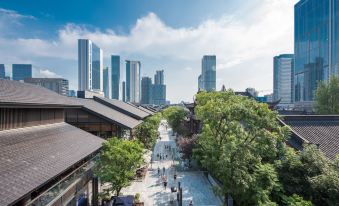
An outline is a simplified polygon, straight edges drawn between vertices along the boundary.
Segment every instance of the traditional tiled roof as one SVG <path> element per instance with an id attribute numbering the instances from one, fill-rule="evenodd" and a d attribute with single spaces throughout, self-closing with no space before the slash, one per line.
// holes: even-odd
<path id="1" fill-rule="evenodd" d="M 32 107 L 37 106 L 41 108 L 41 106 L 58 107 L 67 107 L 80 106 L 75 104 L 66 97 L 58 94 L 45 88 L 38 86 L 30 84 L 22 83 L 22 82 L 0 79 L 0 106 L 30 106 Z"/>
<path id="2" fill-rule="evenodd" d="M 282 119 L 283 123 L 284 123 L 290 127 L 295 137 L 298 137 L 298 139 L 292 139 L 294 144 L 298 143 L 309 143 L 313 144 L 318 145 L 321 151 L 323 151 L 326 156 L 331 159 L 334 159 L 339 152 L 339 116 L 301 115 L 292 115 L 290 116 L 283 116 Z"/>
<path id="3" fill-rule="evenodd" d="M 79 104 L 83 105 L 82 108 L 87 111 L 96 115 L 98 115 L 106 120 L 114 123 L 126 128 L 131 129 L 135 128 L 137 126 L 142 123 L 142 121 L 134 118 L 118 111 L 102 104 L 92 99 L 72 98 L 77 104 Z"/>
<path id="4" fill-rule="evenodd" d="M 156 111 L 150 109 L 150 108 L 142 106 L 138 106 L 137 108 L 149 114 L 150 115 L 152 115 L 156 113 Z"/>
<path id="5" fill-rule="evenodd" d="M 148 116 L 151 115 L 146 112 L 138 108 L 119 100 L 113 99 L 109 99 L 95 96 L 93 99 L 96 101 L 109 107 L 125 114 L 137 119 L 143 119 Z"/>
<path id="6" fill-rule="evenodd" d="M 53 124 L 1 131 L 0 133 L 0 205 L 8 205 L 13 203 L 38 188 L 67 170 L 74 165 L 100 149 L 104 140 L 82 130 L 65 123 L 57 123 Z"/>

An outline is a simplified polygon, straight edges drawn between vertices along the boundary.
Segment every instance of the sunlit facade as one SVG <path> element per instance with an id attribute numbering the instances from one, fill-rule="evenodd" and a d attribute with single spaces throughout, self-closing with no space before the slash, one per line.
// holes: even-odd
<path id="1" fill-rule="evenodd" d="M 314 99 L 318 81 L 327 81 L 332 74 L 338 74 L 339 66 L 339 20 L 339 7 L 339 1 L 331 0 L 302 0 L 295 5 L 295 77 L 294 81 L 295 93 L 295 103 L 302 106 L 311 105 Z"/>
<path id="2" fill-rule="evenodd" d="M 138 61 L 132 61 L 126 60 L 126 101 L 128 102 L 139 103 L 140 101 L 140 92 L 141 74 L 141 63 Z"/>

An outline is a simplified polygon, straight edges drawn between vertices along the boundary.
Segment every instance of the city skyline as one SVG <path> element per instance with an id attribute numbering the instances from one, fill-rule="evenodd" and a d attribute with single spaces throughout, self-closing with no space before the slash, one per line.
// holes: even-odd
<path id="1" fill-rule="evenodd" d="M 101 19 L 96 22 L 90 21 L 81 14 L 77 20 L 73 15 L 62 18 L 57 22 L 51 18 L 38 13 L 34 8 L 24 8 L 16 2 L 0 3 L 0 21 L 5 22 L 12 21 L 22 25 L 12 24 L 0 24 L 4 32 L 1 34 L 3 38 L 2 46 L 8 49 L 0 61 L 6 65 L 14 63 L 31 63 L 35 69 L 36 77 L 47 74 L 51 77 L 56 76 L 69 79 L 70 83 L 70 89 L 77 89 L 77 65 L 76 42 L 78 38 L 85 38 L 92 39 L 104 52 L 104 65 L 109 66 L 111 54 L 121 55 L 121 62 L 120 67 L 124 68 L 123 60 L 128 59 L 139 59 L 143 65 L 142 75 L 151 76 L 154 70 L 166 67 L 167 79 L 167 95 L 170 102 L 191 101 L 197 87 L 197 81 L 200 71 L 200 59 L 203 55 L 213 53 L 218 57 L 217 71 L 218 75 L 216 89 L 219 90 L 224 83 L 226 87 L 236 90 L 243 90 L 248 87 L 254 87 L 260 90 L 272 91 L 272 56 L 281 53 L 293 53 L 293 8 L 296 1 L 287 2 L 267 1 L 260 4 L 255 1 L 245 1 L 241 6 L 235 1 L 226 2 L 218 1 L 212 5 L 199 1 L 192 11 L 197 13 L 207 6 L 212 8 L 217 12 L 208 12 L 198 19 L 186 18 L 182 16 L 175 18 L 169 14 L 163 12 L 164 6 L 157 4 L 140 9 L 136 13 L 127 15 L 125 19 L 119 18 L 107 25 L 111 18 L 106 15 L 107 22 Z M 43 18 L 51 24 L 48 32 L 40 32 Z M 56 8 L 54 13 L 49 11 L 50 15 L 59 17 L 62 8 Z M 177 1 L 172 4 L 170 9 L 175 10 L 181 4 Z M 31 25 L 29 31 L 24 34 L 17 32 L 23 29 L 27 30 L 26 25 Z M 249 33 L 240 38 L 245 28 L 251 28 Z M 278 25 L 274 23 L 283 17 L 283 23 Z M 35 47 L 27 47 L 28 42 L 35 43 Z M 136 3 L 131 9 L 136 10 L 140 5 Z M 154 34 L 159 37 L 157 41 L 152 41 Z M 262 37 L 261 41 L 254 40 L 257 35 Z M 127 1 L 126 4 L 130 5 L 135 1 Z M 185 79 L 178 79 L 177 76 L 185 76 Z M 125 78 L 124 72 L 121 73 L 121 79 Z M 201 39 L 197 45 L 195 38 Z M 15 48 L 16 53 L 12 52 L 11 48 Z M 260 19 L 252 18 L 260 15 Z M 64 12 L 69 12 L 68 7 Z M 104 7 L 100 3 L 98 7 Z M 86 9 L 90 6 L 85 4 Z M 180 39 L 179 34 L 183 35 Z"/>

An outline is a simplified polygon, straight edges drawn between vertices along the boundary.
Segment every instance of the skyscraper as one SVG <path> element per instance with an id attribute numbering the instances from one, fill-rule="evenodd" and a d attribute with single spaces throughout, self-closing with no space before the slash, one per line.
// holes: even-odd
<path id="1" fill-rule="evenodd" d="M 141 63 L 138 61 L 132 61 L 126 60 L 126 101 L 128 102 L 139 103 L 140 101 L 140 81 L 141 67 Z"/>
<path id="2" fill-rule="evenodd" d="M 215 91 L 216 89 L 216 56 L 214 55 L 204 55 L 202 59 L 202 72 L 198 80 L 199 88 L 200 90 L 211 91 Z"/>
<path id="3" fill-rule="evenodd" d="M 122 83 L 122 101 L 125 102 L 126 102 L 126 83 L 124 80 Z"/>
<path id="4" fill-rule="evenodd" d="M 5 65 L 4 64 L 0 64 L 0 79 L 5 79 Z"/>
<path id="5" fill-rule="evenodd" d="M 61 95 L 68 96 L 69 94 L 69 81 L 65 79 L 59 78 L 27 78 L 23 81 L 26 83 L 32 84 L 46 88 L 57 93 Z"/>
<path id="6" fill-rule="evenodd" d="M 153 87 L 153 104 L 160 105 L 165 105 L 166 103 L 166 86 L 164 83 L 164 70 L 157 70 L 154 79 L 155 79 Z"/>
<path id="7" fill-rule="evenodd" d="M 30 64 L 13 64 L 12 67 L 12 79 L 18 81 L 22 81 L 27 78 L 32 78 L 32 65 Z"/>
<path id="8" fill-rule="evenodd" d="M 294 44 L 295 48 L 295 75 L 294 79 L 295 95 L 295 105 L 298 107 L 302 107 L 306 108 L 311 106 L 314 99 L 318 81 L 328 81 L 331 75 L 335 74 L 339 75 L 339 36 L 337 31 L 339 30 L 339 2 L 334 0 L 300 0 L 295 6 L 295 40 Z"/>
<path id="9" fill-rule="evenodd" d="M 143 104 L 152 104 L 152 87 L 153 87 L 152 83 L 152 79 L 149 77 L 142 77 L 141 84 L 141 99 L 140 103 Z"/>
<path id="10" fill-rule="evenodd" d="M 287 107 L 291 107 L 293 102 L 294 85 L 293 81 L 294 77 L 294 55 L 292 54 L 281 54 L 281 55 L 274 57 L 274 66 L 273 91 L 274 89 L 273 96 L 273 100 L 277 102 L 280 98 L 281 100 L 278 106 Z"/>
<path id="11" fill-rule="evenodd" d="M 79 39 L 78 42 L 78 90 L 81 91 L 89 90 L 94 91 L 103 91 L 103 51 L 96 45 L 90 40 L 86 39 Z"/>
<path id="12" fill-rule="evenodd" d="M 120 76 L 120 56 L 114 55 L 112 55 L 111 58 L 112 78 L 111 76 L 112 83 L 112 87 L 111 91 L 112 95 L 112 99 L 119 99 L 119 94 Z"/>
<path id="13" fill-rule="evenodd" d="M 111 76 L 112 78 L 111 72 L 112 72 L 110 67 L 106 67 L 105 69 L 104 67 L 103 76 L 103 87 L 104 95 L 106 98 L 110 98 L 111 100 L 112 96 L 112 92 L 111 91 L 112 87 L 112 83 Z"/>

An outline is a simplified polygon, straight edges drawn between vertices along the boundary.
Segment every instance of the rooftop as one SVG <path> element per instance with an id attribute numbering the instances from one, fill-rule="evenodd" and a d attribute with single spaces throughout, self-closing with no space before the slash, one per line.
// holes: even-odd
<path id="1" fill-rule="evenodd" d="M 0 79 L 0 106 L 13 106 L 18 107 L 22 106 L 37 107 L 41 108 L 42 106 L 45 107 L 80 107 L 68 98 L 42 87 L 30 84 L 10 80 Z"/>
<path id="2" fill-rule="evenodd" d="M 295 135 L 301 139 L 303 143 L 309 143 L 313 144 L 318 145 L 320 150 L 329 158 L 334 160 L 339 151 L 339 116 L 323 115 L 291 115 L 289 116 L 283 116 L 283 122 L 290 127 L 294 135 Z"/>
<path id="3" fill-rule="evenodd" d="M 0 188 L 0 205 L 7 205 L 11 204 L 45 184 L 88 156 L 100 149 L 104 140 L 82 130 L 65 123 L 52 124 L 32 127 L 0 131 L 0 177 L 1 181 Z"/>

